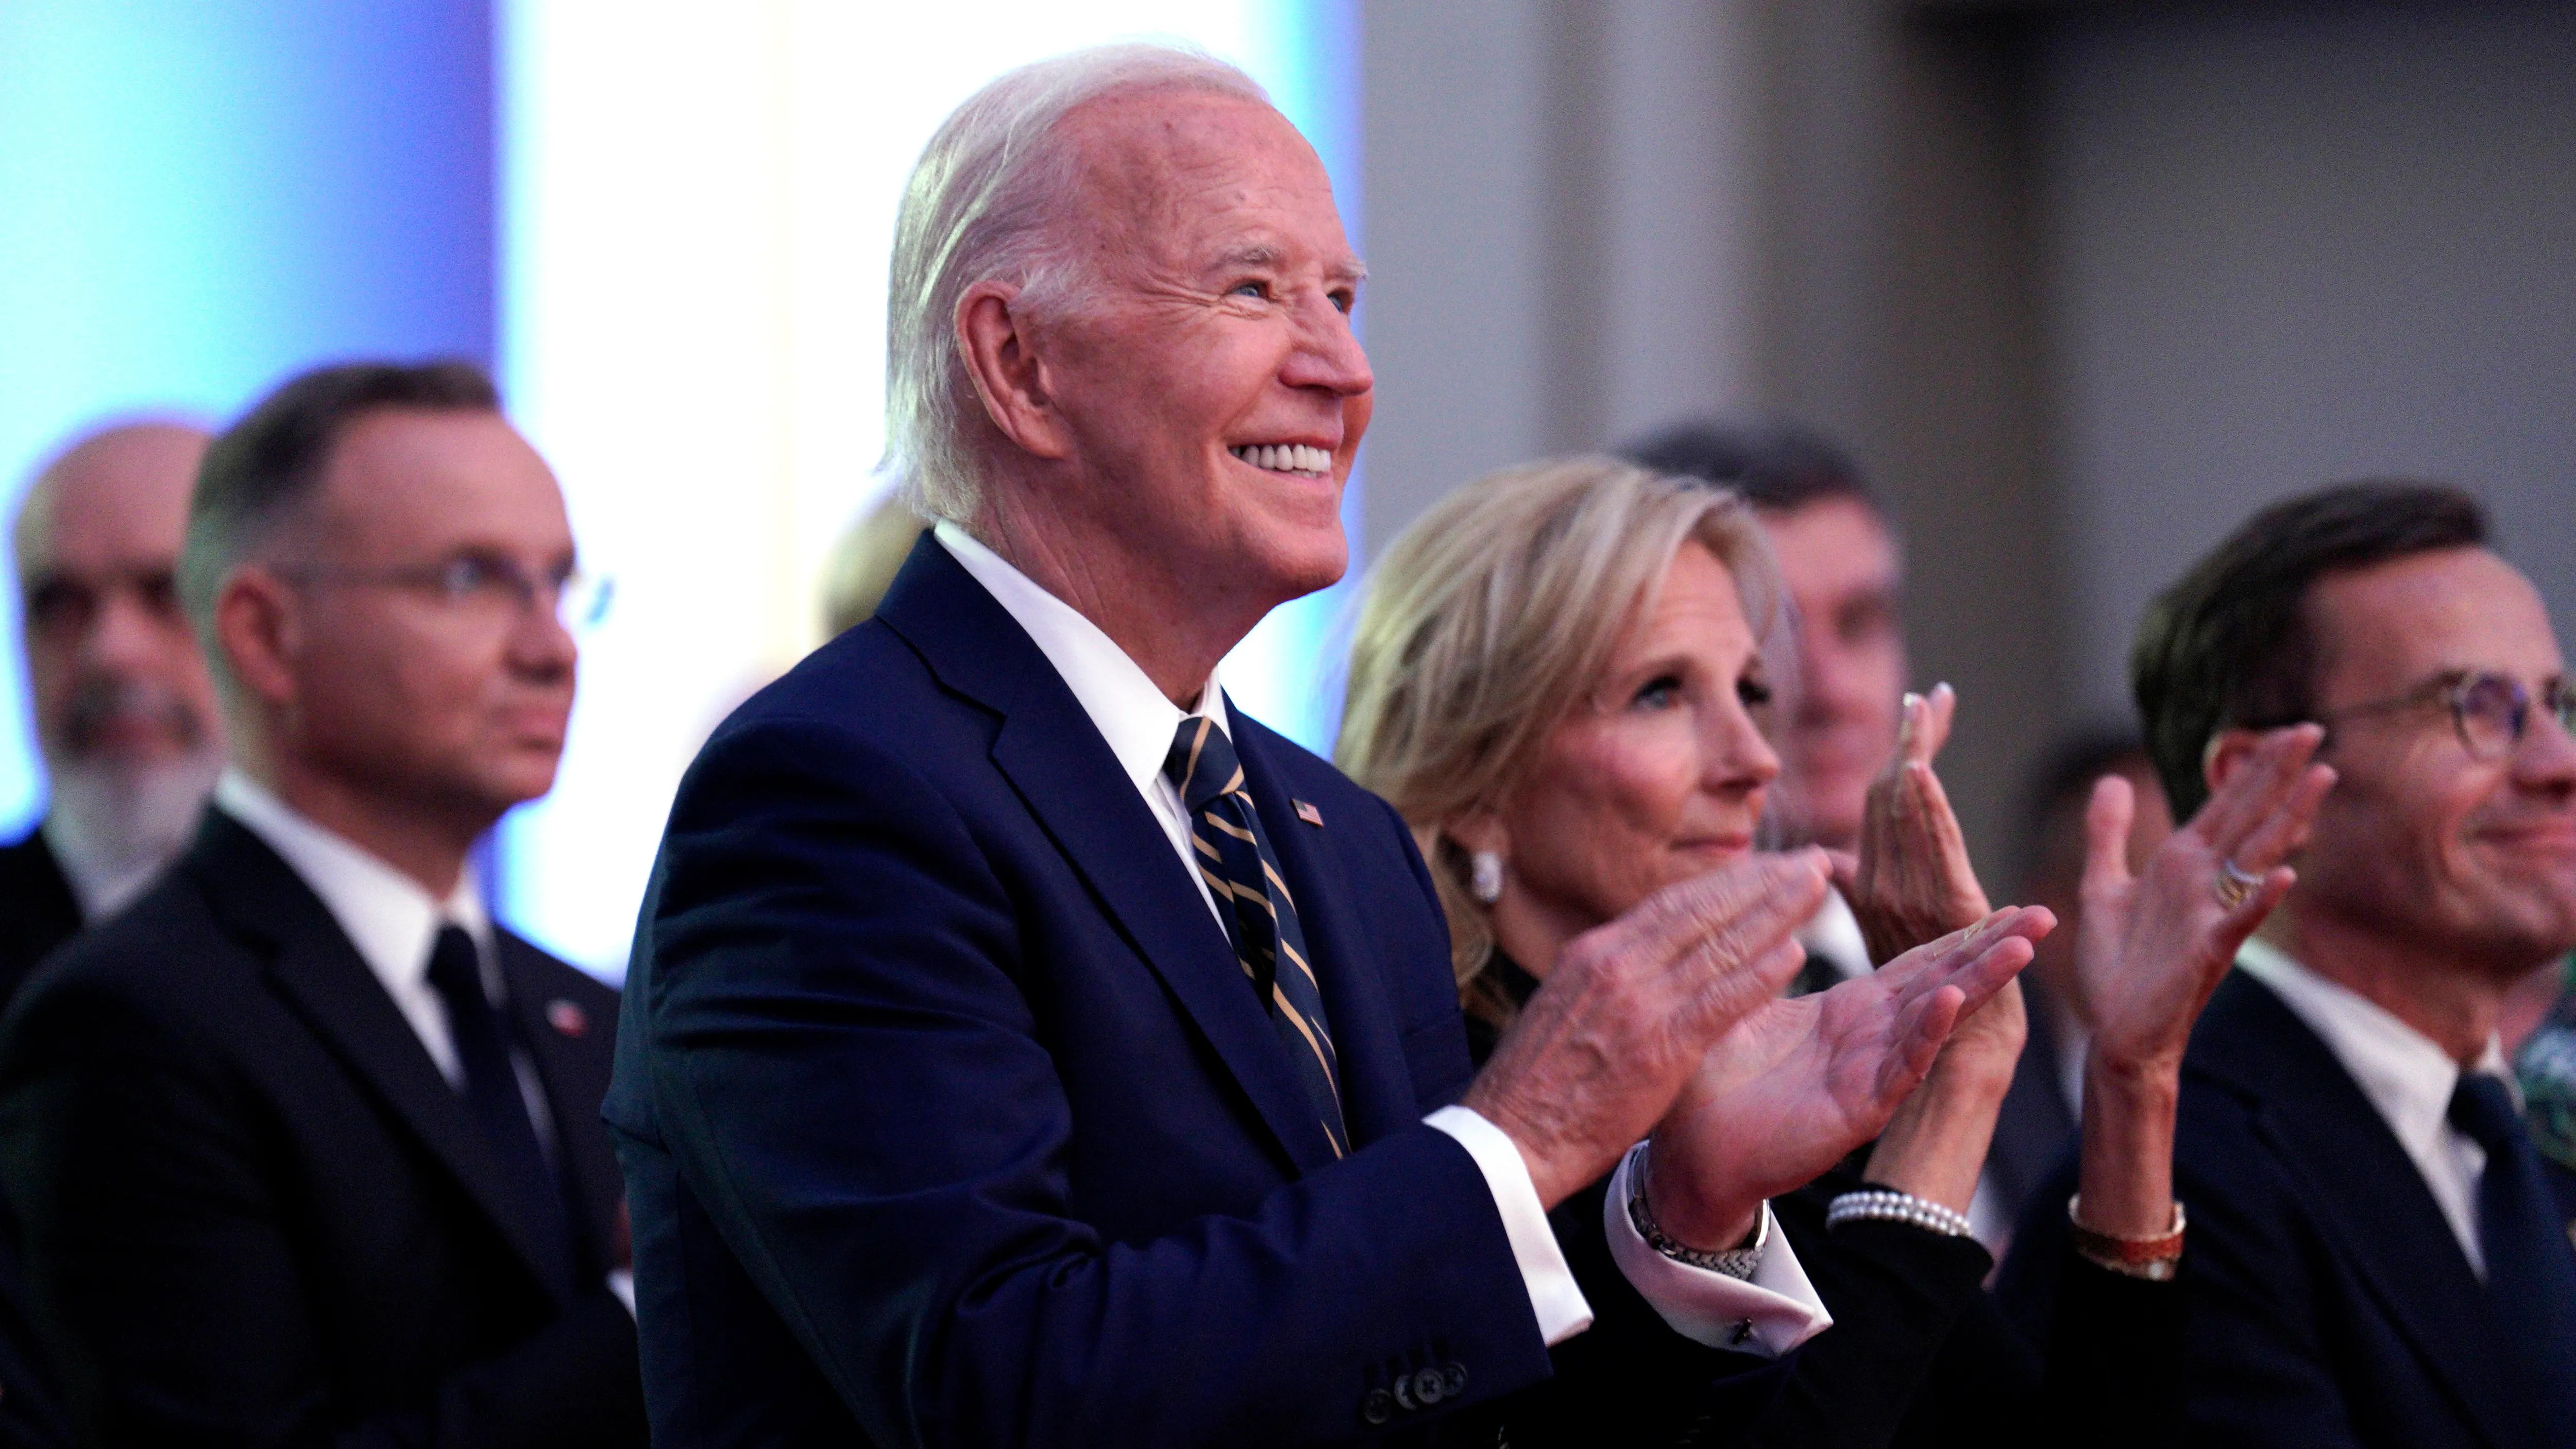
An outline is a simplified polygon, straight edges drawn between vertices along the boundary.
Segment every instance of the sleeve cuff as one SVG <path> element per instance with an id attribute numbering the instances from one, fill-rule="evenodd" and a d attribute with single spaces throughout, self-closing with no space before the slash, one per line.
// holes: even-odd
<path id="1" fill-rule="evenodd" d="M 632 1318 L 636 1313 L 634 1274 L 631 1269 L 613 1269 L 606 1276 L 606 1287 L 626 1309 Z"/>
<path id="2" fill-rule="evenodd" d="M 1551 1347 L 1591 1327 L 1594 1316 L 1562 1254 L 1519 1149 L 1503 1131 L 1471 1109 L 1452 1104 L 1425 1117 L 1425 1124 L 1453 1138 L 1466 1150 L 1484 1177 L 1510 1244 L 1543 1339 Z"/>
<path id="3" fill-rule="evenodd" d="M 1605 1230 L 1611 1255 L 1619 1270 L 1674 1331 L 1706 1346 L 1777 1357 L 1831 1326 L 1832 1319 L 1777 1224 L 1749 1281 L 1686 1265 L 1655 1251 L 1639 1234 L 1626 1209 L 1642 1144 L 1625 1156 L 1615 1173 L 1604 1200 Z"/>

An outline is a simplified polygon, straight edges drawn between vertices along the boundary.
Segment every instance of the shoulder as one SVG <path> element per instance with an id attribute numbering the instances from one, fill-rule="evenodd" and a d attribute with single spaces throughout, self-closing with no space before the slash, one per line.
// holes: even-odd
<path id="1" fill-rule="evenodd" d="M 1345 820 L 1365 826 L 1364 833 L 1376 842 L 1412 851 L 1410 830 L 1391 804 L 1348 778 L 1334 764 L 1235 708 L 1229 699 L 1229 722 L 1239 747 L 1253 749 L 1288 787 L 1296 803 L 1309 804 L 1333 826 Z"/>
<path id="2" fill-rule="evenodd" d="M 567 962 L 504 927 L 495 933 L 503 952 L 525 976 L 551 997 L 569 999 L 593 1012 L 607 1011 L 613 1021 L 619 998 L 618 993 L 587 972 Z"/>
<path id="3" fill-rule="evenodd" d="M 12 1001 L 0 1033 L 0 1057 L 20 1056 L 33 1044 L 95 1042 L 101 1033 L 167 1040 L 221 1035 L 221 1024 L 239 1014 L 254 961 L 213 916 L 198 885 L 183 871 L 172 871 L 123 912 L 71 939 L 31 975 Z"/>

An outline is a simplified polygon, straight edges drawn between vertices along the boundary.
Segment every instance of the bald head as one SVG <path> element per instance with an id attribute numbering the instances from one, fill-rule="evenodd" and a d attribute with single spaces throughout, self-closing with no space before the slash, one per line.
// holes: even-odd
<path id="1" fill-rule="evenodd" d="M 41 747 L 53 771 L 91 759 L 146 764 L 199 749 L 207 739 L 213 712 L 206 672 L 176 603 L 173 578 L 197 467 L 210 441 L 203 429 L 157 420 L 114 426 L 81 438 L 46 466 L 31 485 L 17 519 L 13 542 L 23 597 L 24 637 Z"/>

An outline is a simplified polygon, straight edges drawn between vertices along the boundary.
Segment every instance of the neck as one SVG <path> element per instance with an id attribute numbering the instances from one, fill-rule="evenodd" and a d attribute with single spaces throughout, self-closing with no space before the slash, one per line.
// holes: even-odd
<path id="1" fill-rule="evenodd" d="M 2476 1064 L 2496 1032 L 2504 994 L 2503 984 L 2440 953 L 2319 909 L 2297 910 L 2295 899 L 2278 910 L 2259 935 L 2311 971 L 2370 1000 L 2427 1037 L 2465 1067 Z"/>
<path id="2" fill-rule="evenodd" d="M 1006 482 L 987 489 L 987 499 L 968 531 L 1037 585 L 1075 609 L 1117 644 L 1179 709 L 1192 709 L 1219 662 L 1269 610 L 1284 601 L 1241 577 L 1213 582 L 1176 569 L 1167 552 L 1148 552 L 1149 538 L 1132 536 L 1055 501 L 1084 493 L 1080 488 Z"/>
<path id="3" fill-rule="evenodd" d="M 416 800 L 394 800 L 308 761 L 290 755 L 258 760 L 242 750 L 236 765 L 295 812 L 389 865 L 422 887 L 434 899 L 444 900 L 456 890 L 473 843 L 493 822 L 491 818 L 466 818 L 466 812 L 425 811 Z"/>
<path id="4" fill-rule="evenodd" d="M 1521 891 L 1509 888 L 1491 908 L 1495 945 L 1533 979 L 1545 980 L 1566 943 L 1586 927 L 1567 921 L 1548 908 L 1532 901 Z"/>

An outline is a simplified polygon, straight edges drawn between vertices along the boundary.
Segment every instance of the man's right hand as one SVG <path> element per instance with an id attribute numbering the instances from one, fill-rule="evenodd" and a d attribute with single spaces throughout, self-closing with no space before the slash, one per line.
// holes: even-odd
<path id="1" fill-rule="evenodd" d="M 1663 889 L 1618 918 L 1571 941 L 1461 1102 L 1503 1130 L 1519 1149 L 1542 1204 L 1550 1208 L 1605 1172 L 1664 1115 L 1716 1040 L 1779 993 L 1804 958 L 1790 934 L 1822 906 L 1830 868 L 1821 850 L 1758 856 Z"/>

